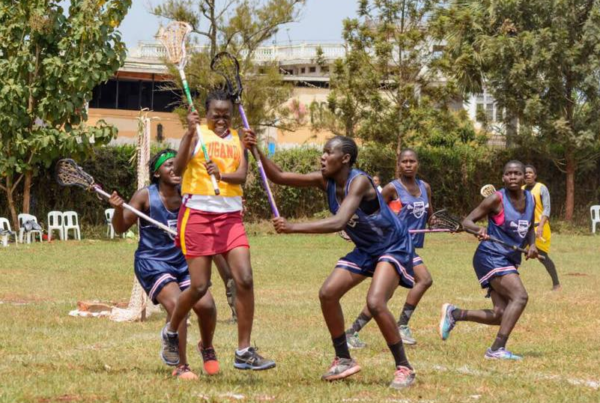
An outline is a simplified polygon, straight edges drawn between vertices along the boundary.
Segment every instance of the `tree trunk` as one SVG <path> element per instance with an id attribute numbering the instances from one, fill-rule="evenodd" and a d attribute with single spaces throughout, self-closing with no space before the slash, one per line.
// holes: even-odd
<path id="1" fill-rule="evenodd" d="M 17 213 L 15 204 L 13 196 L 14 190 L 12 182 L 8 176 L 6 179 L 6 186 L 3 190 L 6 192 L 7 196 L 9 211 L 11 215 L 12 225 L 12 230 L 18 232 L 19 227 Z"/>
<path id="2" fill-rule="evenodd" d="M 25 173 L 25 177 L 23 193 L 23 201 L 22 212 L 26 214 L 30 214 L 30 197 L 31 191 L 30 193 L 32 178 L 32 171 L 28 171 Z"/>
<path id="3" fill-rule="evenodd" d="M 397 137 L 396 158 L 397 156 L 396 163 L 395 172 L 396 178 L 400 178 L 400 155 L 402 151 L 402 135 L 399 133 Z"/>
<path id="4" fill-rule="evenodd" d="M 571 222 L 573 218 L 574 210 L 575 186 L 575 182 L 576 162 L 572 150 L 566 150 L 566 189 L 565 212 L 565 220 Z"/>

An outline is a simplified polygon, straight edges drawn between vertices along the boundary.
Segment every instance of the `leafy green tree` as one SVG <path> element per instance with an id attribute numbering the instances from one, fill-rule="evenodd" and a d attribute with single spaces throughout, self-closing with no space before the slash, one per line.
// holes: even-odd
<path id="1" fill-rule="evenodd" d="M 102 122 L 96 127 L 86 126 L 86 102 L 91 98 L 93 89 L 97 84 L 110 78 L 123 62 L 125 57 L 125 47 L 116 28 L 121 22 L 131 4 L 130 0 L 93 1 L 89 0 L 72 0 L 66 14 L 61 1 L 51 0 L 13 1 L 1 0 L 0 5 L 0 112 L 0 189 L 6 193 L 12 220 L 16 228 L 17 210 L 14 197 L 20 183 L 23 182 L 23 212 L 28 212 L 32 176 L 41 165 L 47 167 L 61 155 L 86 156 L 95 145 L 107 143 L 116 135 L 116 129 Z"/>
<path id="2" fill-rule="evenodd" d="M 172 20 L 186 21 L 192 25 L 193 31 L 206 45 L 196 47 L 186 68 L 186 73 L 192 89 L 196 91 L 200 99 L 204 99 L 208 92 L 221 84 L 221 78 L 210 71 L 210 63 L 213 56 L 220 51 L 227 51 L 235 56 L 240 62 L 240 71 L 244 87 L 244 107 L 251 126 L 259 131 L 267 127 L 277 127 L 287 130 L 294 129 L 296 123 L 286 103 L 292 95 L 292 86 L 284 82 L 277 62 L 257 53 L 258 48 L 277 33 L 281 25 L 298 20 L 304 0 L 228 0 L 224 1 L 210 0 L 169 0 L 154 8 L 154 14 Z M 182 109 L 179 113 L 184 114 L 186 109 Z M 239 119 L 236 124 L 241 124 Z"/>
<path id="3" fill-rule="evenodd" d="M 585 0 L 532 0 L 525 2 L 510 0 L 454 0 L 446 7 L 440 9 L 435 23 L 446 40 L 446 49 L 449 61 L 454 67 L 454 75 L 465 93 L 481 92 L 484 86 L 496 99 L 498 107 L 505 109 L 505 123 L 509 135 L 511 127 L 515 137 L 509 139 L 516 143 L 543 152 L 566 174 L 565 220 L 573 220 L 576 173 L 598 157 L 598 147 L 600 139 L 600 52 L 598 46 L 600 42 L 600 2 Z"/>
<path id="4" fill-rule="evenodd" d="M 316 119 L 315 129 L 325 128 L 334 132 L 393 147 L 398 155 L 402 148 L 408 145 L 424 144 L 444 130 L 449 137 L 460 138 L 463 124 L 460 118 L 464 116 L 450 107 L 457 96 L 456 89 L 451 82 L 444 79 L 442 73 L 446 67 L 442 62 L 440 49 L 429 33 L 428 20 L 438 2 L 433 0 L 358 0 L 358 18 L 346 20 L 344 24 L 344 38 L 347 49 L 346 57 L 335 62 L 331 79 L 332 91 L 328 99 L 327 111 L 320 110 L 314 105 L 313 110 L 320 119 Z"/>

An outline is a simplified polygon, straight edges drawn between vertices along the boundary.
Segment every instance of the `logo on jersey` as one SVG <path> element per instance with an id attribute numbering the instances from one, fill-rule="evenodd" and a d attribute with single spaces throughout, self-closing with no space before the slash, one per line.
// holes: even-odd
<path id="1" fill-rule="evenodd" d="M 516 228 L 516 231 L 521 238 L 525 238 L 527 235 L 530 226 L 530 222 L 527 220 L 519 220 L 516 222 L 512 221 L 511 220 L 510 225 L 512 228 Z"/>
<path id="2" fill-rule="evenodd" d="M 358 222 L 359 218 L 357 214 L 354 214 L 349 221 L 348 220 L 347 226 L 354 228 Z"/>
<path id="3" fill-rule="evenodd" d="M 176 233 L 177 231 L 177 224 L 178 220 L 167 220 L 167 226 L 171 229 L 173 229 Z M 173 241 L 175 238 L 175 236 L 170 233 L 168 233 L 168 235 Z"/>
<path id="4" fill-rule="evenodd" d="M 407 210 L 408 208 L 409 213 L 412 213 L 414 217 L 418 219 L 422 217 L 426 212 L 428 207 L 429 206 L 425 204 L 425 202 L 420 201 L 418 202 L 414 202 L 411 206 L 411 204 L 407 205 Z"/>

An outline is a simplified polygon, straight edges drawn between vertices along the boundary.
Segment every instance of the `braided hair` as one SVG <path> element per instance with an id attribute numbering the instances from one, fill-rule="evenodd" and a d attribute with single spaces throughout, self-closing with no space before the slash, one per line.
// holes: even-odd
<path id="1" fill-rule="evenodd" d="M 350 137 L 336 135 L 327 142 L 331 143 L 338 140 L 341 144 L 341 149 L 343 154 L 350 154 L 350 159 L 349 164 L 351 168 L 357 160 L 358 152 L 358 148 L 356 142 Z"/>
<path id="2" fill-rule="evenodd" d="M 205 111 L 208 112 L 211 102 L 216 101 L 228 101 L 233 103 L 231 98 L 228 93 L 221 89 L 217 89 L 212 91 L 208 94 L 208 95 L 205 101 Z"/>

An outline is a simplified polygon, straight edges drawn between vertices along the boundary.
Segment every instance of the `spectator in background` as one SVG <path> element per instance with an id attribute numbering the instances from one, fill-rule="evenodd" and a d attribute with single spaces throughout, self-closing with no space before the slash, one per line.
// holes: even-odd
<path id="1" fill-rule="evenodd" d="M 377 175 L 376 175 L 372 177 L 374 183 L 377 190 L 381 193 L 383 189 L 382 188 L 380 180 L 380 177 Z"/>

